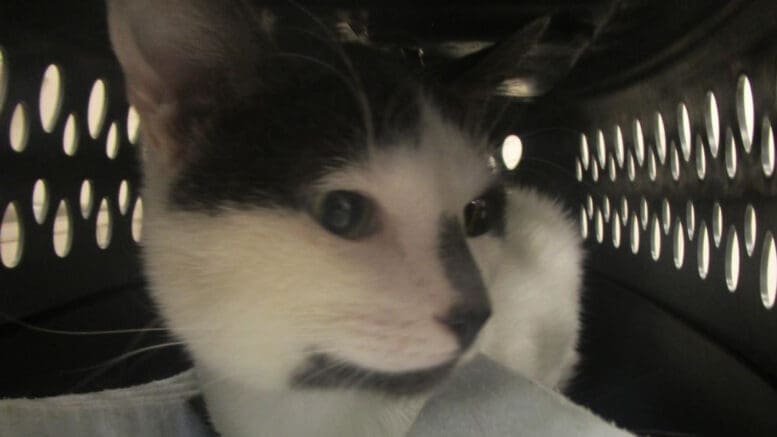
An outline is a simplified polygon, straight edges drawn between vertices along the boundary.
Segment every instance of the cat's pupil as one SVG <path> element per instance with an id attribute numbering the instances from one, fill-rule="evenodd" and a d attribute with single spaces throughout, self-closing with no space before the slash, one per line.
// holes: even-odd
<path id="1" fill-rule="evenodd" d="M 477 237 L 493 230 L 498 227 L 504 213 L 504 191 L 499 188 L 495 188 L 468 203 L 464 209 L 464 219 L 466 234 L 470 237 Z"/>
<path id="2" fill-rule="evenodd" d="M 483 234 L 490 230 L 489 210 L 487 201 L 481 198 L 471 201 L 465 208 L 465 223 L 468 236 L 475 237 Z"/>
<path id="3" fill-rule="evenodd" d="M 334 234 L 349 239 L 358 239 L 370 233 L 372 229 L 372 205 L 369 199 L 358 193 L 347 191 L 334 191 L 326 194 L 321 203 L 317 218 L 323 227 Z"/>

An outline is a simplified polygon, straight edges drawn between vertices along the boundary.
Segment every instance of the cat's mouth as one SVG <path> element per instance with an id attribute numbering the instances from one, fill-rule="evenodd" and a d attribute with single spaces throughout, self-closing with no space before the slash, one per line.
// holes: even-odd
<path id="1" fill-rule="evenodd" d="M 324 354 L 315 354 L 310 356 L 304 365 L 292 377 L 292 386 L 296 388 L 340 389 L 357 389 L 381 392 L 385 394 L 398 396 L 418 394 L 431 389 L 447 377 L 455 366 L 457 360 L 452 360 L 439 365 L 423 369 L 396 373 L 368 369 Z"/>

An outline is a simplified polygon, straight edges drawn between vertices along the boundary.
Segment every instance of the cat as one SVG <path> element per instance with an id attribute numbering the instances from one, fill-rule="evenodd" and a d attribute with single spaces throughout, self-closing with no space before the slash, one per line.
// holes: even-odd
<path id="1" fill-rule="evenodd" d="M 357 42 L 336 42 L 325 23 L 291 2 L 285 4 L 288 15 L 245 0 L 108 0 L 109 35 L 125 77 L 128 99 L 140 115 L 144 148 L 144 261 L 152 295 L 169 329 L 184 342 L 193 360 L 210 418 L 222 436 L 400 436 L 405 434 L 428 398 L 458 367 L 480 352 L 546 386 L 560 388 L 571 375 L 577 358 L 578 312 L 582 252 L 572 222 L 559 204 L 532 189 L 509 186 L 489 162 L 488 134 L 474 128 L 468 101 L 457 97 L 481 94 L 487 87 L 476 78 L 489 76 L 488 86 L 497 86 L 494 76 L 469 74 L 464 82 L 414 65 L 398 56 Z"/>

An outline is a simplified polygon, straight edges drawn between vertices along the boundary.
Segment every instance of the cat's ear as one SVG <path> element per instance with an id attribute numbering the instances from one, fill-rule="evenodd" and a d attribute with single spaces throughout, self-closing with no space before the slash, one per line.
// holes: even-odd
<path id="1" fill-rule="evenodd" d="M 510 96 L 531 98 L 545 94 L 566 76 L 590 41 L 589 29 L 581 29 L 579 25 L 572 25 L 563 17 L 552 17 L 546 16 L 534 20 L 519 30 L 493 46 L 443 66 L 440 76 L 458 92 L 476 98 L 485 98 L 496 93 Z"/>
<path id="2" fill-rule="evenodd" d="M 267 43 L 272 21 L 269 17 L 262 17 L 259 11 L 250 10 L 239 0 L 108 0 L 108 18 L 111 41 L 125 76 L 128 99 L 140 114 L 145 135 L 153 146 L 165 149 L 171 155 L 181 154 L 183 146 L 170 136 L 172 127 L 184 113 L 205 109 L 217 98 L 228 99 L 235 93 L 245 92 L 254 82 L 249 79 L 256 70 L 262 46 Z"/>

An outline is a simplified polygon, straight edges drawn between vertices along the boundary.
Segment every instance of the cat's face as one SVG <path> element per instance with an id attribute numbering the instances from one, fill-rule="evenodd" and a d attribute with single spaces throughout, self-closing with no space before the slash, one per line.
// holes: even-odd
<path id="1" fill-rule="evenodd" d="M 309 51 L 269 50 L 254 41 L 237 65 L 223 66 L 233 58 L 219 56 L 219 64 L 207 63 L 174 43 L 184 41 L 191 50 L 193 41 L 216 35 L 210 31 L 202 35 L 203 23 L 230 22 L 236 34 L 246 22 L 216 7 L 195 1 L 190 4 L 200 24 L 156 33 L 154 23 L 136 21 L 145 2 L 110 3 L 112 39 L 127 76 L 130 99 L 139 107 L 148 151 L 146 167 L 144 251 L 152 292 L 171 329 L 185 341 L 196 362 L 213 374 L 265 389 L 358 387 L 396 394 L 414 393 L 432 386 L 474 349 L 477 333 L 491 313 L 488 288 L 492 273 L 487 268 L 498 257 L 504 225 L 504 192 L 489 168 L 484 146 L 440 111 L 438 102 L 410 73 L 362 49 L 337 49 L 334 54 L 315 56 Z M 224 50 L 232 35 L 223 41 L 204 44 Z M 160 51 L 167 51 L 164 65 L 155 65 Z M 240 41 L 266 37 L 242 35 Z"/>

